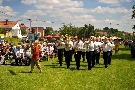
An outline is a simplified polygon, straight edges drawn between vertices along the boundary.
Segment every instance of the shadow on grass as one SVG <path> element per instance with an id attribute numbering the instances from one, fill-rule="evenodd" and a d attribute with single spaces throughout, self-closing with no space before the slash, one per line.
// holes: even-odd
<path id="1" fill-rule="evenodd" d="M 80 68 L 78 69 L 74 67 L 70 67 L 72 68 L 68 68 L 72 71 L 77 70 L 77 71 L 82 70 L 87 70 L 85 69 Z"/>
<path id="2" fill-rule="evenodd" d="M 50 68 L 64 68 L 66 67 L 58 66 L 53 66 Z"/>
<path id="3" fill-rule="evenodd" d="M 120 59 L 118 60 L 125 59 L 131 61 L 135 61 L 135 59 L 130 56 L 132 55 L 128 54 L 124 53 L 126 54 L 119 54 L 118 56 L 114 55 L 113 54 L 112 59 Z"/>
<path id="4" fill-rule="evenodd" d="M 58 66 L 53 64 L 54 65 L 49 64 L 51 65 L 45 65 L 43 66 L 48 66 L 53 67 Z"/>
<path id="5" fill-rule="evenodd" d="M 19 72 L 22 73 L 31 73 L 28 71 L 29 72 L 23 71 Z"/>
<path id="6" fill-rule="evenodd" d="M 14 71 L 10 70 L 7 70 L 13 75 L 17 75 Z"/>

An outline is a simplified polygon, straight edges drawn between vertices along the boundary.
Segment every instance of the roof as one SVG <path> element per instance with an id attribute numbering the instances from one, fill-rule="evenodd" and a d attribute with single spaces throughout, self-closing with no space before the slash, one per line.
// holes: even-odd
<path id="1" fill-rule="evenodd" d="M 98 34 L 102 34 L 103 35 L 108 33 L 105 32 L 97 32 Z"/>
<path id="2" fill-rule="evenodd" d="M 0 27 L 3 28 L 11 28 L 15 26 L 18 22 L 16 21 L 7 21 L 7 23 L 6 25 L 6 21 L 0 21 Z"/>
<path id="3" fill-rule="evenodd" d="M 38 29 L 38 32 L 43 32 L 44 30 L 44 28 L 42 27 L 30 27 L 35 30 L 35 33 Z"/>
<path id="4" fill-rule="evenodd" d="M 23 24 L 19 24 L 21 30 L 27 30 L 29 28 L 27 27 L 22 23 Z"/>

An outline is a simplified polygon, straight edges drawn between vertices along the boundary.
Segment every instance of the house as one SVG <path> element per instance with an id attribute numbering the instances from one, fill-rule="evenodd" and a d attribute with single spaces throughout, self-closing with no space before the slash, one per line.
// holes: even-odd
<path id="1" fill-rule="evenodd" d="M 0 21 L 0 27 L 5 29 L 6 30 L 6 34 L 5 37 L 16 37 L 21 38 L 22 37 L 20 27 L 18 21 L 11 21 L 5 20 L 7 21 Z"/>
<path id="2" fill-rule="evenodd" d="M 102 32 L 97 32 L 98 34 L 103 35 L 107 35 L 107 32 L 101 31 Z"/>
<path id="3" fill-rule="evenodd" d="M 42 27 L 31 27 L 31 30 L 34 30 L 36 34 L 40 35 L 39 36 L 39 37 L 43 37 L 44 35 L 44 28 Z"/>
<path id="4" fill-rule="evenodd" d="M 133 36 L 133 33 L 125 32 L 124 31 L 124 35 L 129 35 Z"/>

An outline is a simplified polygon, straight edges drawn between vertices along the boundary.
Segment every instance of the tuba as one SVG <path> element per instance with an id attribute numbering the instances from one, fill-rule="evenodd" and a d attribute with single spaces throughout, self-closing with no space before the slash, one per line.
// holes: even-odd
<path id="1" fill-rule="evenodd" d="M 65 46 L 68 50 L 69 49 L 71 48 L 71 44 L 69 44 L 70 38 L 68 34 L 66 34 L 65 37 L 66 37 Z"/>
<path id="2" fill-rule="evenodd" d="M 62 34 L 59 41 L 58 39 L 58 46 L 64 46 L 62 44 L 64 36 Z"/>

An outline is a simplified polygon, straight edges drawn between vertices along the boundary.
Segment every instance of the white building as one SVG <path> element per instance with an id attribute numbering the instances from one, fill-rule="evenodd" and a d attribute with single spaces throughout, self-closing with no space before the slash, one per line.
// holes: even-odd
<path id="1" fill-rule="evenodd" d="M 7 21 L 0 21 L 0 28 L 2 28 L 6 30 L 6 34 L 5 37 L 14 37 L 21 38 L 22 37 L 21 32 L 21 31 L 18 21 L 11 21 L 5 20 Z"/>

